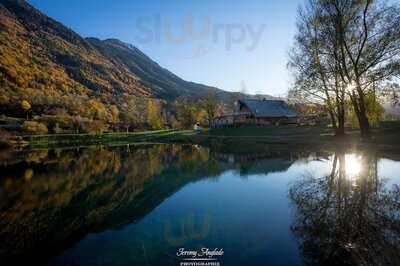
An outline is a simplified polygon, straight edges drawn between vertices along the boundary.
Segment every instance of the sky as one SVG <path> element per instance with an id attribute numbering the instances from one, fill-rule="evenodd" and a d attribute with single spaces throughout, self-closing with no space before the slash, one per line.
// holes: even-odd
<path id="1" fill-rule="evenodd" d="M 286 94 L 291 83 L 290 74 L 286 67 L 287 61 L 287 54 L 293 42 L 297 9 L 302 0 L 288 0 L 284 1 L 264 0 L 142 0 L 133 1 L 129 0 L 28 0 L 28 2 L 47 15 L 62 23 L 84 37 L 96 37 L 100 39 L 116 38 L 134 45 L 162 66 L 186 80 L 205 84 L 229 91 L 240 91 L 248 93 L 258 93 L 282 96 Z"/>

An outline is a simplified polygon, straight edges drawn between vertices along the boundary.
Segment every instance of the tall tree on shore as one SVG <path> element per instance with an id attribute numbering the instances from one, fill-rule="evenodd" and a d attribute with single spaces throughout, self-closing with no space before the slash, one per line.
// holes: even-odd
<path id="1" fill-rule="evenodd" d="M 148 100 L 147 105 L 147 121 L 151 128 L 157 130 L 163 128 L 165 121 L 163 114 L 162 105 L 163 104 L 159 101 L 155 100 Z"/>
<path id="2" fill-rule="evenodd" d="M 206 115 L 206 120 L 210 128 L 212 125 L 213 120 L 217 117 L 221 109 L 221 105 L 218 100 L 216 95 L 215 92 L 210 92 L 204 96 L 201 102 L 201 106 L 204 110 Z"/>
<path id="3" fill-rule="evenodd" d="M 115 105 L 111 105 L 110 108 L 110 116 L 109 121 L 115 129 L 116 125 L 120 122 L 120 117 L 119 119 L 120 113 L 120 112 L 117 106 Z"/>
<path id="4" fill-rule="evenodd" d="M 198 111 L 198 109 L 196 103 L 191 99 L 182 97 L 175 102 L 175 107 L 177 111 L 178 119 L 180 126 L 187 129 L 193 127 L 193 126 L 197 121 L 196 122 L 196 118 Z"/>
<path id="5" fill-rule="evenodd" d="M 295 85 L 290 92 L 290 96 L 300 99 L 304 103 L 314 103 L 323 104 L 331 119 L 332 125 L 337 135 L 344 135 L 345 113 L 345 83 L 341 81 L 337 72 L 338 67 L 336 62 L 332 60 L 332 54 L 338 52 L 334 41 L 326 36 L 322 24 L 325 18 L 320 15 L 317 11 L 318 7 L 312 0 L 309 5 L 304 8 L 299 9 L 297 25 L 297 33 L 295 39 L 295 45 L 289 55 L 290 57 L 289 66 L 293 71 L 295 75 Z"/>
<path id="6" fill-rule="evenodd" d="M 125 128 L 127 132 L 128 132 L 130 128 L 142 128 L 145 123 L 146 123 L 147 119 L 147 102 L 142 99 L 132 96 L 126 96 L 125 100 L 126 104 L 122 106 L 122 109 L 120 113 L 121 121 Z"/>
<path id="7" fill-rule="evenodd" d="M 295 47 L 312 59 L 314 54 L 314 60 L 308 61 L 310 69 L 302 64 L 293 64 L 298 73 L 297 77 L 306 77 L 306 81 L 315 78 L 320 69 L 325 75 L 329 73 L 330 79 L 320 77 L 316 79 L 325 87 L 324 83 L 335 84 L 334 96 L 344 97 L 339 102 L 344 103 L 344 98 L 348 98 L 357 117 L 362 135 L 367 137 L 370 133 L 370 125 L 368 97 L 375 95 L 380 84 L 397 75 L 400 63 L 400 8 L 398 4 L 389 4 L 384 1 L 378 1 L 365 0 L 361 1 L 341 0 L 310 0 L 300 14 L 298 28 L 298 36 Z M 318 41 L 318 45 L 298 45 L 312 38 Z M 335 111 L 342 112 L 341 108 L 336 101 Z M 296 78 L 304 87 L 308 85 L 302 79 Z M 330 110 L 328 99 L 324 99 Z"/>
<path id="8" fill-rule="evenodd" d="M 394 76 L 400 63 L 400 27 L 398 26 L 400 22 L 400 6 L 397 4 L 387 4 L 386 1 L 374 1 L 370 0 L 358 1 L 345 1 L 334 0 L 323 4 L 327 14 L 331 16 L 340 49 L 342 54 L 338 70 L 343 80 L 348 83 L 348 93 L 359 122 L 360 128 L 363 136 L 368 136 L 370 133 L 370 120 L 368 116 L 368 96 L 373 94 L 376 95 L 376 85 Z"/>

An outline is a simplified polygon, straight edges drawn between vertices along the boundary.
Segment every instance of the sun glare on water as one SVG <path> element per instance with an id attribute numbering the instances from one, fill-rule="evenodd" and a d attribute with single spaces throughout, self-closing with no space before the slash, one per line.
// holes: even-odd
<path id="1" fill-rule="evenodd" d="M 345 157 L 346 165 L 345 169 L 346 171 L 346 175 L 351 179 L 357 178 L 357 175 L 361 172 L 362 166 L 361 161 L 361 157 L 356 155 L 357 154 L 347 154 Z"/>

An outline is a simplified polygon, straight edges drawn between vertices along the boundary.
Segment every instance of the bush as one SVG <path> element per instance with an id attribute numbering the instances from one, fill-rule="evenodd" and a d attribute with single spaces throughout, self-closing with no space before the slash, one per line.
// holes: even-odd
<path id="1" fill-rule="evenodd" d="M 69 130 L 73 130 L 74 125 L 73 118 L 68 115 L 42 115 L 42 116 L 34 120 L 41 123 L 46 124 L 49 130 L 52 131 L 57 134 L 58 133 L 62 133 L 65 129 Z"/>
<path id="2" fill-rule="evenodd" d="M 86 122 L 83 126 L 83 130 L 85 133 L 94 134 L 101 134 L 108 130 L 108 128 L 106 124 L 101 121 L 97 120 L 93 120 L 95 121 Z"/>
<path id="3" fill-rule="evenodd" d="M 25 121 L 22 127 L 24 132 L 30 134 L 46 134 L 48 133 L 48 129 L 46 125 L 42 123 L 31 121 Z"/>

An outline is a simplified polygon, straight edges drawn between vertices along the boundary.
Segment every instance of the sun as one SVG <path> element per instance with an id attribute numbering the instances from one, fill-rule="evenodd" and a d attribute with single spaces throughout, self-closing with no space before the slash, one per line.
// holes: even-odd
<path id="1" fill-rule="evenodd" d="M 356 155 L 357 154 L 347 154 L 345 157 L 346 166 L 345 168 L 346 174 L 349 178 L 353 179 L 357 177 L 357 175 L 361 172 L 362 166 L 361 161 L 361 157 Z"/>

